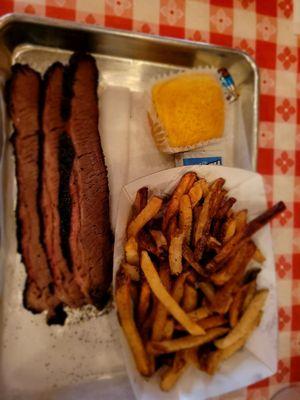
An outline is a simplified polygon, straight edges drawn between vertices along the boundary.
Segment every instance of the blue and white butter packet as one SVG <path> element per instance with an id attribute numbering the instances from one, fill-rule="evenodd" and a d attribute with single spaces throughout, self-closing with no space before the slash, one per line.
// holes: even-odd
<path id="1" fill-rule="evenodd" d="M 213 165 L 230 166 L 230 161 L 227 154 L 225 152 L 223 146 L 217 145 L 210 145 L 212 146 L 207 146 L 190 151 L 186 152 L 178 153 L 175 156 L 175 162 L 176 166 L 181 166 L 202 165 Z"/>
<path id="2" fill-rule="evenodd" d="M 201 157 L 197 156 L 199 157 L 192 157 L 184 158 L 184 156 L 182 160 L 182 164 L 183 166 L 194 165 L 223 165 L 223 161 L 221 156 L 209 156 Z"/>

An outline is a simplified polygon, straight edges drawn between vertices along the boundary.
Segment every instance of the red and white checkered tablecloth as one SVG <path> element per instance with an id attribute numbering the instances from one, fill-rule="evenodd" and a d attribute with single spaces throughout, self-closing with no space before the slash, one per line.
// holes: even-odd
<path id="1" fill-rule="evenodd" d="M 277 374 L 248 388 L 220 397 L 220 399 L 246 399 L 265 400 L 270 399 L 275 392 L 293 382 L 300 381 L 300 97 L 300 43 L 293 31 L 293 0 L 287 0 L 46 0 L 0 0 L 0 15 L 13 12 L 23 12 L 111 27 L 170 36 L 231 46 L 245 50 L 256 59 L 261 71 L 260 120 L 258 171 L 264 175 L 269 203 L 284 199 L 288 208 L 273 224 L 272 229 L 276 258 L 276 266 L 278 282 L 279 314 L 279 358 Z"/>

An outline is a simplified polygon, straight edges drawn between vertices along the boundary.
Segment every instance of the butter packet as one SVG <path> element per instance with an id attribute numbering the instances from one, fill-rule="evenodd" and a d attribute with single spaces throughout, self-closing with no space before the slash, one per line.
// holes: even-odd
<path id="1" fill-rule="evenodd" d="M 204 151 L 200 153 L 199 151 L 195 153 L 191 152 L 179 153 L 179 154 L 175 156 L 175 163 L 176 167 L 182 166 L 199 165 L 224 165 L 224 159 L 223 155 L 219 154 L 218 155 L 214 153 L 212 154 L 208 154 Z"/>
<path id="2" fill-rule="evenodd" d="M 175 156 L 175 163 L 176 167 L 182 166 L 203 165 L 209 165 L 230 166 L 232 165 L 231 158 L 228 153 L 225 152 L 224 146 L 220 146 L 217 144 L 206 146 L 190 151 L 178 153 Z"/>

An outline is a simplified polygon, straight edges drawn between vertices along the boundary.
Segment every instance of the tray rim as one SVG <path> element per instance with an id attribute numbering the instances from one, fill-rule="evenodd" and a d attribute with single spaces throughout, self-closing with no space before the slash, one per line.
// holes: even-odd
<path id="1" fill-rule="evenodd" d="M 108 28 L 97 25 L 96 26 L 74 21 L 63 20 L 55 18 L 51 18 L 39 16 L 32 16 L 22 13 L 10 13 L 0 17 L 0 34 L 9 24 L 21 22 L 67 29 L 72 30 L 90 32 L 96 34 L 109 34 L 115 36 L 124 37 L 142 40 L 150 43 L 176 45 L 186 48 L 197 49 L 203 49 L 239 55 L 250 65 L 254 75 L 253 108 L 252 125 L 251 146 L 252 144 L 251 164 L 253 171 L 257 170 L 258 137 L 259 129 L 259 113 L 260 81 L 259 69 L 254 58 L 244 51 L 226 46 L 219 45 L 202 42 L 196 42 L 186 39 L 181 39 L 170 37 L 124 30 Z"/>
<path id="2" fill-rule="evenodd" d="M 115 36 L 139 39 L 151 43 L 177 45 L 181 46 L 182 48 L 214 50 L 229 54 L 236 54 L 241 56 L 250 66 L 253 72 L 254 79 L 253 84 L 253 107 L 251 141 L 252 146 L 251 163 L 254 171 L 256 171 L 257 153 L 258 131 L 259 83 L 259 73 L 258 68 L 253 58 L 243 51 L 224 46 L 216 45 L 212 45 L 208 43 L 199 42 L 195 42 L 185 39 L 180 39 L 163 36 L 146 34 L 116 29 L 105 28 L 100 26 L 89 25 L 82 23 L 50 18 L 35 16 L 30 16 L 26 14 L 16 13 L 11 13 L 0 17 L 0 33 L 12 23 L 26 23 L 39 25 L 45 27 L 49 26 L 71 30 L 91 32 L 98 35 L 105 34 L 109 34 Z M 0 165 L 3 161 L 2 152 L 4 151 L 5 143 L 3 143 L 0 158 Z M 1 287 L 0 289 L 0 302 L 1 300 Z M 122 376 L 126 371 L 121 371 Z M 1 89 L 1 78 L 0 80 L 0 91 Z M 3 171 L 1 164 L 0 170 Z M 29 46 L 32 43 L 28 42 Z M 2 259 L 0 254 L 0 261 Z M 3 220 L 1 216 L 0 220 Z"/>

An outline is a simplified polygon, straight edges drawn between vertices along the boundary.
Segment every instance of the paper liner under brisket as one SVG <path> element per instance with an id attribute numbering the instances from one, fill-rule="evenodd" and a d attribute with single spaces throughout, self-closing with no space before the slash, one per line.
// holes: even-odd
<path id="1" fill-rule="evenodd" d="M 94 60 L 91 56 L 78 54 L 71 57 L 68 75 L 71 82 L 71 91 L 70 112 L 67 130 L 75 150 L 75 156 L 70 184 L 70 192 L 72 200 L 71 230 L 69 243 L 75 278 L 84 294 L 90 297 L 93 303 L 99 307 L 103 306 L 107 296 L 107 291 L 111 283 L 112 271 L 112 239 L 109 216 L 109 194 L 107 173 L 98 130 L 98 101 L 97 97 L 98 71 Z"/>
<path id="2" fill-rule="evenodd" d="M 18 243 L 26 269 L 27 277 L 24 293 L 24 306 L 33 312 L 37 313 L 48 310 L 48 322 L 63 322 L 64 314 L 60 306 L 60 301 L 56 296 L 52 277 L 48 267 L 46 256 L 41 241 L 41 224 L 38 198 L 40 193 L 39 185 L 40 175 L 40 158 L 39 148 L 41 137 L 39 122 L 39 111 L 41 87 L 40 75 L 25 65 L 15 65 L 12 69 L 12 78 L 9 84 L 9 109 L 15 129 L 13 141 L 16 159 L 16 172 L 18 188 L 17 201 L 17 211 Z"/>
<path id="3" fill-rule="evenodd" d="M 59 63 L 55 63 L 47 71 L 44 78 L 44 96 L 42 118 L 42 129 L 44 134 L 43 149 L 43 163 L 42 184 L 41 203 L 44 226 L 44 243 L 49 263 L 57 291 L 57 295 L 63 303 L 71 307 L 79 307 L 87 302 L 74 278 L 71 262 L 66 262 L 70 258 L 68 250 L 68 240 L 70 232 L 71 200 L 69 193 L 69 184 L 70 176 L 73 164 L 74 154 L 71 141 L 65 131 L 65 122 L 62 117 L 62 113 L 64 78 L 64 69 L 63 65 Z"/>

